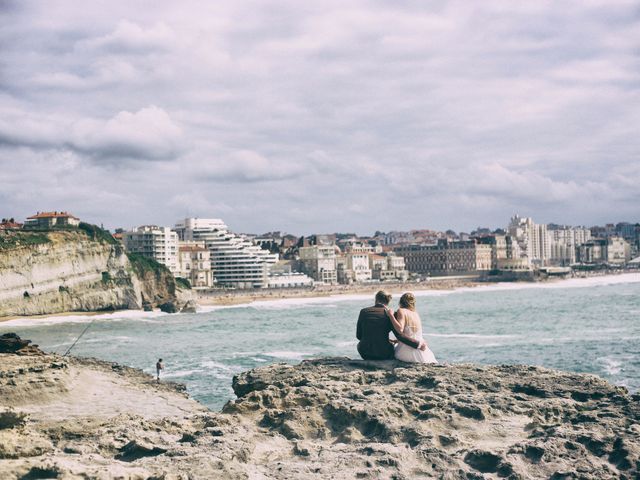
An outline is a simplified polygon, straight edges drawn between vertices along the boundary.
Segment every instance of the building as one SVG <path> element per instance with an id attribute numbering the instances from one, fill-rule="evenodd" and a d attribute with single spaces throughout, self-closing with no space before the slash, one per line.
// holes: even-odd
<path id="1" fill-rule="evenodd" d="M 326 284 L 334 284 L 338 282 L 337 274 L 336 255 L 336 245 L 312 245 L 314 246 L 301 247 L 298 252 L 300 264 L 302 271 L 318 282 Z"/>
<path id="2" fill-rule="evenodd" d="M 521 254 L 529 259 L 531 263 L 540 266 L 546 265 L 551 255 L 549 237 L 547 233 L 547 224 L 536 224 L 530 217 L 522 217 L 515 215 L 511 219 L 507 230 L 508 234 L 515 238 L 519 245 Z"/>
<path id="3" fill-rule="evenodd" d="M 491 269 L 498 269 L 498 263 L 508 258 L 507 245 L 507 238 L 505 235 L 493 234 L 485 234 L 475 238 L 478 244 L 491 246 Z"/>
<path id="4" fill-rule="evenodd" d="M 292 271 L 293 262 L 281 260 L 272 266 L 268 277 L 267 284 L 268 288 L 308 288 L 313 286 L 314 282 L 312 278 L 300 272 Z"/>
<path id="5" fill-rule="evenodd" d="M 441 239 L 434 245 L 412 245 L 400 246 L 395 249 L 395 253 L 404 257 L 407 270 L 412 273 L 431 275 L 450 275 L 474 273 L 491 270 L 492 261 L 491 245 L 477 244 L 476 240 L 458 241 L 453 241 L 446 239 Z"/>
<path id="6" fill-rule="evenodd" d="M 388 253 L 384 255 L 372 254 L 370 257 L 370 266 L 372 273 L 372 279 L 383 281 L 407 281 L 408 277 L 408 272 L 405 268 L 405 262 L 403 257 L 392 253 Z"/>
<path id="7" fill-rule="evenodd" d="M 180 240 L 185 241 L 202 241 L 210 252 L 210 259 L 215 284 L 235 288 L 267 288 L 270 267 L 278 261 L 278 254 L 272 253 L 261 248 L 244 236 L 230 232 L 226 224 L 220 219 L 186 218 L 176 224 L 175 230 Z"/>
<path id="8" fill-rule="evenodd" d="M 616 237 L 612 236 L 607 239 L 606 252 L 606 263 L 620 265 L 625 264 L 631 260 L 631 251 L 629 243 L 621 237 Z"/>
<path id="9" fill-rule="evenodd" d="M 550 227 L 548 231 L 550 246 L 550 256 L 549 261 L 550 265 L 567 266 L 576 263 L 578 247 L 582 245 L 591 239 L 591 230 L 586 228 L 562 226 L 554 226 Z"/>
<path id="10" fill-rule="evenodd" d="M 122 240 L 127 252 L 135 253 L 154 260 L 164 265 L 175 275 L 179 275 L 178 254 L 178 235 L 168 227 L 161 227 L 153 225 L 144 225 L 122 233 Z"/>
<path id="11" fill-rule="evenodd" d="M 287 273 L 271 273 L 268 278 L 267 283 L 267 288 L 307 288 L 312 287 L 314 283 L 312 278 L 300 272 L 291 272 Z"/>
<path id="12" fill-rule="evenodd" d="M 631 260 L 631 252 L 629 243 L 620 237 L 611 236 L 607 238 L 598 238 L 589 240 L 578 248 L 577 253 L 577 260 L 582 263 L 591 264 L 605 263 L 615 265 L 622 265 Z"/>
<path id="13" fill-rule="evenodd" d="M 204 242 L 192 241 L 179 241 L 178 246 L 178 271 L 177 276 L 187 279 L 193 288 L 209 288 L 213 286 L 213 278 L 210 257 L 210 251 L 206 247 Z"/>
<path id="14" fill-rule="evenodd" d="M 69 226 L 76 227 L 80 224 L 80 219 L 65 211 L 55 211 L 51 212 L 37 212 L 37 214 L 27 218 L 24 225 L 24 229 L 49 229 L 57 227 L 65 227 Z"/>
<path id="15" fill-rule="evenodd" d="M 16 222 L 15 222 L 14 218 L 3 218 L 1 222 L 0 223 L 0 230 L 12 230 L 21 229 L 23 226 L 23 224 Z"/>

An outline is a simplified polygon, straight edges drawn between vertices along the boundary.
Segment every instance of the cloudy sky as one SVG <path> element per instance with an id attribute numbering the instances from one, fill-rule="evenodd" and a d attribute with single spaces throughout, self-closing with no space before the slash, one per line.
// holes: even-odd
<path id="1" fill-rule="evenodd" d="M 223 218 L 234 231 L 259 233 L 275 229 L 295 233 L 353 231 L 364 234 L 379 230 L 422 228 L 470 230 L 477 226 L 503 227 L 514 212 L 534 217 L 535 221 L 590 225 L 612 221 L 640 221 L 640 7 L 637 1 L 618 0 L 446 1 L 164 1 L 0 1 L 0 216 L 24 217 L 38 210 L 67 209 L 86 220 L 113 228 L 148 223 L 171 225 L 184 215 Z"/>

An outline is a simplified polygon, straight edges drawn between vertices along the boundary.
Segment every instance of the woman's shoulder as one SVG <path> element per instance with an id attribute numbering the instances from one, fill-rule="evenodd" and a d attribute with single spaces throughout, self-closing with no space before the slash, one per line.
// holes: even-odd
<path id="1" fill-rule="evenodd" d="M 420 319 L 420 317 L 417 311 L 404 308 L 400 308 L 399 310 L 402 310 L 403 315 L 406 317 L 412 318 L 415 319 Z"/>

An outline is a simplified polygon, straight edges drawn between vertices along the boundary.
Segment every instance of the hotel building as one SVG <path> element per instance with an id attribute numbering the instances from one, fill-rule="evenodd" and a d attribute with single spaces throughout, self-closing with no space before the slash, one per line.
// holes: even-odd
<path id="1" fill-rule="evenodd" d="M 127 252 L 135 253 L 154 260 L 164 265 L 175 275 L 179 273 L 178 258 L 178 235 L 168 227 L 161 227 L 153 225 L 144 225 L 137 228 L 131 231 L 123 232 L 122 237 L 123 243 Z"/>
<path id="2" fill-rule="evenodd" d="M 404 257 L 406 267 L 409 272 L 421 274 L 436 275 L 451 275 L 472 273 L 491 270 L 492 260 L 492 250 L 490 245 L 478 244 L 475 240 L 461 241 L 452 241 L 448 239 L 441 239 L 434 245 L 404 245 L 396 248 L 395 253 Z"/>
<path id="3" fill-rule="evenodd" d="M 312 245 L 314 246 L 301 247 L 298 252 L 301 269 L 308 275 L 316 281 L 326 284 L 336 284 L 338 280 L 337 276 L 336 255 L 337 246 L 333 245 Z"/>
<path id="4" fill-rule="evenodd" d="M 185 241 L 202 241 L 210 252 L 211 267 L 213 271 L 214 281 L 218 285 L 236 288 L 267 288 L 270 265 L 277 263 L 278 255 L 262 249 L 244 236 L 230 232 L 226 224 L 221 219 L 186 218 L 176 224 L 175 230 L 180 240 Z"/>

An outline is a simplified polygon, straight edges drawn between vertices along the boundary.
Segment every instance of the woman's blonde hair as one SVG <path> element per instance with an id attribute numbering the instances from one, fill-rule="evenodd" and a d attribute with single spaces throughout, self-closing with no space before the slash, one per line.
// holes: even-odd
<path id="1" fill-rule="evenodd" d="M 402 295 L 399 301 L 399 305 L 401 308 L 405 308 L 411 310 L 411 311 L 415 311 L 416 307 L 416 300 L 414 294 L 407 292 Z"/>

